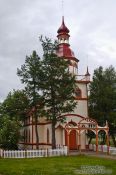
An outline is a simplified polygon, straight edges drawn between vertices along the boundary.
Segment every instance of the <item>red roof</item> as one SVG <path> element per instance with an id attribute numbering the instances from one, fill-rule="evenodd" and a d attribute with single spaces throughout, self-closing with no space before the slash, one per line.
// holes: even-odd
<path id="1" fill-rule="evenodd" d="M 57 52 L 57 55 L 60 57 L 65 57 L 66 59 L 75 60 L 77 63 L 79 61 L 75 56 L 73 51 L 71 49 L 69 44 L 63 43 L 64 44 L 59 44 Z"/>
<path id="2" fill-rule="evenodd" d="M 68 28 L 66 26 L 64 22 L 64 17 L 62 17 L 62 23 L 60 27 L 57 32 L 58 34 L 58 39 L 61 39 L 62 42 L 59 43 L 57 51 L 57 55 L 60 57 L 63 57 L 70 60 L 75 60 L 77 63 L 79 61 L 75 56 L 73 51 L 71 49 L 69 44 L 67 44 L 69 43 L 64 41 L 67 39 L 69 39 L 69 34 L 68 33 L 70 32 Z M 63 39 L 65 40 L 62 40 Z"/>
<path id="3" fill-rule="evenodd" d="M 62 23 L 60 27 L 57 32 L 58 34 L 63 33 L 69 33 L 70 32 L 68 28 L 66 26 L 64 22 L 64 15 L 62 18 Z"/>

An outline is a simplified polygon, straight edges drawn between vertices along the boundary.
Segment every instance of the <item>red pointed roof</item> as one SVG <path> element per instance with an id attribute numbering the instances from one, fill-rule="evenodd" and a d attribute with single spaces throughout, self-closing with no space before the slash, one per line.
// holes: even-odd
<path id="1" fill-rule="evenodd" d="M 62 23 L 60 27 L 57 32 L 58 34 L 61 33 L 69 33 L 70 32 L 68 28 L 66 26 L 64 22 L 64 16 L 62 16 Z"/>
<path id="2" fill-rule="evenodd" d="M 62 23 L 60 27 L 57 32 L 58 34 L 57 36 L 60 42 L 59 43 L 58 48 L 56 52 L 59 57 L 63 57 L 67 59 L 76 61 L 76 62 L 80 61 L 75 57 L 74 53 L 70 47 L 70 44 L 68 42 L 70 35 L 68 33 L 70 32 L 68 28 L 66 26 L 64 22 L 64 15 L 62 18 Z"/>

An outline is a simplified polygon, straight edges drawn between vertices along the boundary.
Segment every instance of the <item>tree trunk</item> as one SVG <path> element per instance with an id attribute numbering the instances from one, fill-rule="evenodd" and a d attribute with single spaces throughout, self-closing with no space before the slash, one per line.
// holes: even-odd
<path id="1" fill-rule="evenodd" d="M 91 144 L 91 142 L 93 138 L 93 137 L 90 136 L 88 143 L 89 144 Z"/>
<path id="2" fill-rule="evenodd" d="M 105 145 L 106 141 L 106 133 L 104 132 L 103 131 L 102 138 L 101 144 L 104 145 Z"/>
<path id="3" fill-rule="evenodd" d="M 114 146 L 116 147 L 116 142 L 114 134 L 112 133 L 111 135 Z"/>
<path id="4" fill-rule="evenodd" d="M 38 124 L 37 116 L 35 116 L 35 128 L 36 140 L 36 149 L 39 149 L 39 138 L 38 131 L 38 127 L 37 122 Z"/>
<path id="5" fill-rule="evenodd" d="M 52 121 L 52 149 L 56 149 L 56 145 L 55 132 L 55 123 L 56 122 Z"/>

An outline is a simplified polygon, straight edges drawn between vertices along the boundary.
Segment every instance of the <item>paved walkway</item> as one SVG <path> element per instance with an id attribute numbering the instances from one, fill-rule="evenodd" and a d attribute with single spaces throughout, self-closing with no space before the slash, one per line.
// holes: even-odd
<path id="1" fill-rule="evenodd" d="M 90 156 L 103 158 L 112 159 L 116 160 L 116 155 L 107 155 L 107 153 L 103 153 L 101 152 L 97 153 L 93 151 L 80 152 L 76 151 L 71 151 L 70 150 L 69 155 L 85 155 Z"/>

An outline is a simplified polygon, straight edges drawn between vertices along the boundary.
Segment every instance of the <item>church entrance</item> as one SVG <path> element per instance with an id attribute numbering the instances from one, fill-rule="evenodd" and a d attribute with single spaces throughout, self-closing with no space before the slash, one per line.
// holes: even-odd
<path id="1" fill-rule="evenodd" d="M 76 130 L 72 130 L 70 133 L 69 138 L 69 150 L 77 150 L 77 137 Z M 65 145 L 67 145 L 67 133 L 65 130 Z"/>

